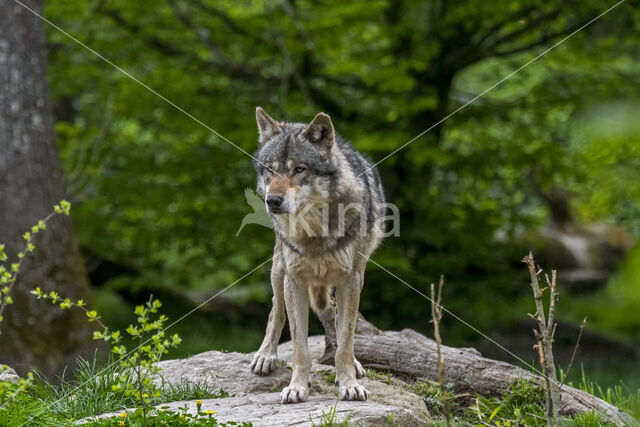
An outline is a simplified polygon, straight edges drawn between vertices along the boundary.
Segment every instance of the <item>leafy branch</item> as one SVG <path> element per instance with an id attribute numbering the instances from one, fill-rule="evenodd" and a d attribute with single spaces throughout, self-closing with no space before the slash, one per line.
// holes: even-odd
<path id="1" fill-rule="evenodd" d="M 41 231 L 45 230 L 47 222 L 56 215 L 61 214 L 68 216 L 72 205 L 67 200 L 62 200 L 59 204 L 54 206 L 53 211 L 45 218 L 41 220 L 22 236 L 26 243 L 24 249 L 17 254 L 18 262 L 12 263 L 8 271 L 5 266 L 0 265 L 0 285 L 2 289 L 0 292 L 0 326 L 3 320 L 3 314 L 6 307 L 13 303 L 11 292 L 15 284 L 23 262 L 27 254 L 31 253 L 35 250 L 35 246 L 32 241 L 35 236 Z M 0 243 L 0 262 L 6 262 L 8 259 L 4 249 L 5 245 Z"/>

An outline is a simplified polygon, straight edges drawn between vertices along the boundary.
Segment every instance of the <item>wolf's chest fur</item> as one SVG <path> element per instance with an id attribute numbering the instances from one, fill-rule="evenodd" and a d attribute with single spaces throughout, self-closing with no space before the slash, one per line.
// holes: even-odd
<path id="1" fill-rule="evenodd" d="M 311 279 L 315 281 L 322 281 L 330 279 L 331 273 L 349 273 L 353 267 L 354 250 L 353 246 L 349 246 L 319 255 L 315 256 L 308 256 L 300 254 L 285 246 L 283 257 L 287 273 L 302 279 Z"/>

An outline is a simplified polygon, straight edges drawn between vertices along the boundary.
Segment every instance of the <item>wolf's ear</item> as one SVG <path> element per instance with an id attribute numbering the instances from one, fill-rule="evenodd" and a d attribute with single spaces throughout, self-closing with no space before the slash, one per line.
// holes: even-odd
<path id="1" fill-rule="evenodd" d="M 307 139 L 321 149 L 325 150 L 329 150 L 335 142 L 335 133 L 333 125 L 329 116 L 324 113 L 318 113 L 305 129 L 303 133 Z"/>
<path id="2" fill-rule="evenodd" d="M 258 127 L 259 133 L 259 143 L 262 144 L 268 140 L 274 135 L 280 132 L 281 130 L 280 124 L 267 114 L 261 107 L 256 107 L 256 119 Z"/>

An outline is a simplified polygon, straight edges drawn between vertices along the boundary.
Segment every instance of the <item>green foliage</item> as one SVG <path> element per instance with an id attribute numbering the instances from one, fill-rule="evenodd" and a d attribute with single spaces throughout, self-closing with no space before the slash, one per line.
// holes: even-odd
<path id="1" fill-rule="evenodd" d="M 606 287 L 593 294 L 579 297 L 572 299 L 572 304 L 566 308 L 566 314 L 572 319 L 578 319 L 581 314 L 588 313 L 590 326 L 602 333 L 632 343 L 640 341 L 640 316 L 634 315 L 640 308 L 640 245 L 635 245 L 628 254 L 617 272 L 611 278 Z"/>
<path id="2" fill-rule="evenodd" d="M 59 214 L 69 216 L 71 205 L 67 200 L 63 200 L 58 204 L 53 207 L 53 212 L 43 219 L 38 221 L 36 225 L 32 226 L 31 229 L 23 234 L 23 238 L 25 242 L 25 246 L 23 250 L 17 253 L 18 260 L 11 265 L 9 269 L 3 265 L 8 261 L 8 257 L 5 251 L 5 245 L 0 242 L 0 327 L 3 320 L 3 313 L 6 307 L 13 303 L 10 293 L 16 282 L 23 260 L 28 253 L 32 253 L 35 249 L 35 245 L 32 242 L 33 238 L 41 231 L 46 230 L 46 224 L 54 215 Z"/>
<path id="3" fill-rule="evenodd" d="M 135 3 L 118 0 L 97 8 L 78 0 L 46 3 L 46 16 L 250 154 L 256 147 L 255 105 L 262 105 L 277 118 L 308 121 L 319 109 L 331 114 L 339 131 L 375 160 L 379 160 L 517 68 L 551 43 L 536 42 L 601 13 L 604 5 L 594 0 L 571 4 L 524 0 L 511 2 L 466 0 L 441 8 L 432 2 L 355 1 L 297 2 L 290 11 L 285 3 L 200 0 L 177 5 L 185 19 L 168 3 L 157 4 L 152 13 Z M 579 33 L 380 165 L 387 197 L 401 209 L 401 239 L 388 239 L 375 259 L 419 288 L 446 271 L 452 284 L 474 280 L 474 286 L 452 287 L 446 299 L 462 318 L 481 317 L 467 302 L 510 304 L 520 293 L 509 273 L 522 252 L 492 239 L 497 230 L 512 235 L 518 227 L 543 224 L 548 212 L 525 178 L 533 171 L 543 187 L 565 183 L 576 196 L 575 205 L 584 219 L 610 218 L 631 225 L 639 210 L 636 201 L 623 199 L 620 185 L 612 202 L 590 203 L 595 194 L 611 194 L 602 176 L 624 177 L 625 182 L 639 182 L 636 167 L 606 167 L 599 152 L 610 146 L 607 156 L 617 161 L 605 132 L 586 150 L 578 144 L 593 116 L 610 116 L 612 110 L 591 114 L 605 100 L 629 99 L 635 80 L 620 77 L 637 75 L 635 30 L 638 12 L 625 3 L 601 20 L 607 30 Z M 235 238 L 242 215 L 248 212 L 242 189 L 255 185 L 250 158 L 55 30 L 49 32 L 52 92 L 60 111 L 56 128 L 69 190 L 82 203 L 74 212 L 81 242 L 103 258 L 135 268 L 140 275 L 111 280 L 109 285 L 135 294 L 159 288 L 220 289 L 272 254 L 273 233 L 251 225 Z M 380 269 L 370 268 L 361 306 L 377 325 L 385 328 L 419 324 L 423 310 L 399 304 L 408 297 Z M 246 278 L 229 296 L 235 300 L 269 302 L 266 274 Z M 628 128 L 625 160 L 632 166 L 634 129 Z M 493 313 L 477 320 L 482 330 L 496 321 Z M 453 330 L 460 341 L 469 338 Z"/>
<path id="4" fill-rule="evenodd" d="M 418 381 L 411 386 L 410 391 L 422 397 L 430 412 L 435 415 L 443 415 L 443 408 L 442 391 L 438 383 L 424 380 L 425 381 Z M 453 393 L 453 384 L 450 383 L 445 386 L 447 389 L 446 394 L 450 413 L 454 414 L 458 412 L 459 405 L 456 401 L 457 396 Z"/>
<path id="5" fill-rule="evenodd" d="M 110 412 L 121 411 L 139 404 L 136 396 L 128 395 L 119 386 L 126 380 L 134 384 L 135 378 L 127 375 L 126 370 L 115 360 L 111 360 L 104 366 L 100 366 L 95 357 L 90 361 L 80 359 L 70 378 L 61 377 L 58 384 L 53 384 L 44 376 L 36 374 L 32 385 L 19 396 L 8 404 L 6 410 L 0 410 L 0 425 L 5 426 L 21 425 L 54 426 L 71 425 L 74 420 Z M 212 399 L 229 396 L 222 390 L 214 390 L 205 383 L 196 384 L 184 382 L 177 384 L 163 384 L 161 396 L 151 399 L 150 404 L 155 405 L 181 400 Z M 151 420 L 148 425 L 154 425 Z"/>
<path id="6" fill-rule="evenodd" d="M 588 411 L 590 412 L 585 412 L 574 415 L 565 420 L 564 425 L 570 427 L 589 427 L 612 426 L 616 425 L 613 423 L 602 422 L 601 419 L 600 414 L 595 411 Z"/>
<path id="7" fill-rule="evenodd" d="M 62 310 L 74 307 L 85 312 L 89 322 L 98 322 L 103 331 L 94 331 L 93 340 L 104 340 L 112 345 L 112 353 L 118 356 L 122 371 L 118 381 L 110 387 L 114 391 L 129 396 L 134 396 L 142 407 L 142 412 L 145 416 L 152 401 L 162 396 L 162 390 L 153 378 L 159 374 L 161 370 L 157 365 L 163 355 L 167 353 L 169 349 L 177 347 L 181 342 L 179 335 L 175 334 L 170 338 L 165 338 L 164 325 L 168 318 L 164 315 L 157 315 L 162 303 L 151 296 L 145 305 L 136 306 L 134 313 L 137 317 L 137 326 L 131 325 L 125 330 L 136 344 L 136 349 L 128 353 L 125 346 L 121 344 L 122 334 L 118 331 L 112 331 L 101 322 L 101 318 L 95 310 L 88 310 L 82 300 L 73 303 L 67 298 L 63 298 L 53 291 L 48 294 L 37 288 L 31 292 L 38 299 L 42 299 L 56 305 L 59 301 L 59 306 Z"/>
<path id="8" fill-rule="evenodd" d="M 579 389 L 598 397 L 611 404 L 629 413 L 640 420 L 640 387 L 634 391 L 626 386 L 622 380 L 618 384 L 611 387 L 603 387 L 595 381 L 588 378 L 585 372 L 584 366 L 581 367 L 581 377 L 577 386 Z"/>
<path id="9" fill-rule="evenodd" d="M 141 426 L 144 421 L 150 427 L 173 426 L 179 427 L 183 426 L 206 427 L 210 427 L 221 426 L 219 427 L 234 426 L 249 427 L 253 424 L 244 422 L 220 422 L 214 417 L 215 411 L 199 411 L 195 414 L 190 414 L 186 407 L 179 412 L 165 410 L 152 410 L 145 419 L 141 410 L 137 410 L 134 412 L 124 412 L 117 416 L 106 419 L 96 420 L 85 425 L 91 426 L 116 426 L 120 427 L 129 426 Z"/>
<path id="10" fill-rule="evenodd" d="M 28 389 L 32 386 L 34 378 L 32 373 L 28 373 L 27 378 L 21 378 L 15 383 L 7 381 L 0 381 L 0 413 L 8 407 L 11 402 L 17 399 Z M 0 375 L 6 372 L 9 368 L 7 365 L 0 365 Z"/>
<path id="11" fill-rule="evenodd" d="M 530 381 L 521 379 L 516 381 L 511 385 L 510 390 L 506 391 L 502 396 L 496 397 L 487 397 L 477 396 L 475 404 L 470 409 L 476 415 L 478 420 L 482 422 L 492 422 L 499 426 L 513 426 L 517 425 L 540 426 L 547 425 L 547 421 L 545 407 L 545 393 L 544 388 L 537 386 Z"/>
<path id="12" fill-rule="evenodd" d="M 5 252 L 5 245 L 0 242 L 0 327 L 3 320 L 3 313 L 6 307 L 12 304 L 13 300 L 10 294 L 16 282 L 23 260 L 27 254 L 32 253 L 35 249 L 35 245 L 31 242 L 35 235 L 46 229 L 46 223 L 56 214 L 62 214 L 68 216 L 70 213 L 71 204 L 66 200 L 62 200 L 59 204 L 53 207 L 54 211 L 45 218 L 39 221 L 28 231 L 23 234 L 25 245 L 24 249 L 17 254 L 18 262 L 12 263 L 9 270 L 4 265 L 8 260 L 8 256 Z M 27 378 L 20 378 L 16 385 L 6 381 L 0 381 L 0 411 L 4 410 L 11 401 L 16 399 L 32 385 L 33 381 L 33 374 L 29 372 Z M 8 366 L 0 364 L 0 374 L 8 369 Z"/>

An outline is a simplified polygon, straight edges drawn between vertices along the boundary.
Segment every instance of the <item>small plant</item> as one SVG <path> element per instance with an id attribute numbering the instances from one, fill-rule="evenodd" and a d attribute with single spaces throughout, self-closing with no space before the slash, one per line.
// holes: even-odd
<path id="1" fill-rule="evenodd" d="M 15 383 L 8 381 L 0 381 L 0 410 L 4 410 L 8 405 L 12 401 L 32 386 L 34 379 L 33 373 L 29 372 L 27 378 L 21 378 Z M 6 372 L 9 368 L 7 365 L 0 365 L 0 374 Z"/>
<path id="2" fill-rule="evenodd" d="M 322 411 L 320 420 L 320 424 L 316 424 L 313 420 L 309 414 L 310 421 L 313 427 L 346 427 L 350 425 L 350 421 L 351 413 L 349 413 L 345 419 L 341 422 L 337 420 L 337 414 L 336 416 L 337 406 L 337 402 L 330 407 L 328 412 Z"/>
<path id="3" fill-rule="evenodd" d="M 498 397 L 487 397 L 476 395 L 475 402 L 469 409 L 477 418 L 475 418 L 485 425 L 508 426 L 526 425 L 529 426 L 541 426 L 547 424 L 545 407 L 546 403 L 545 394 L 545 390 L 537 386 L 534 382 L 528 380 L 520 379 L 511 384 L 510 389 Z"/>
<path id="4" fill-rule="evenodd" d="M 371 379 L 380 381 L 384 382 L 388 384 L 393 384 L 393 373 L 386 371 L 375 370 L 377 369 L 366 368 L 366 377 Z"/>
<path id="5" fill-rule="evenodd" d="M 134 313 L 137 317 L 137 326 L 131 325 L 125 330 L 134 340 L 137 348 L 128 354 L 126 348 L 122 343 L 122 334 L 118 331 L 112 331 L 102 323 L 101 318 L 95 310 L 88 309 L 82 300 L 74 302 L 67 298 L 63 298 L 54 291 L 47 293 L 38 288 L 31 292 L 38 298 L 59 306 L 63 310 L 74 307 L 85 312 L 89 322 L 97 322 L 103 331 L 94 331 L 93 339 L 111 342 L 112 348 L 112 353 L 120 357 L 120 363 L 123 369 L 123 374 L 118 382 L 112 386 L 113 391 L 122 392 L 127 396 L 136 396 L 138 404 L 142 407 L 142 425 L 146 427 L 146 417 L 151 401 L 161 396 L 162 390 L 153 379 L 161 370 L 156 364 L 169 349 L 177 347 L 182 342 L 178 334 L 174 334 L 170 339 L 165 337 L 164 324 L 168 319 L 165 315 L 155 316 L 162 305 L 159 300 L 154 300 L 152 294 L 145 305 L 136 306 Z"/>
<path id="6" fill-rule="evenodd" d="M 601 417 L 599 413 L 595 411 L 587 411 L 572 416 L 567 419 L 564 425 L 574 427 L 596 427 L 614 425 L 616 424 L 606 423 L 601 421 Z"/>
<path id="7" fill-rule="evenodd" d="M 435 415 L 443 415 L 444 413 L 442 394 L 442 389 L 438 383 L 426 380 L 415 382 L 409 390 L 422 398 L 430 412 Z M 447 383 L 444 388 L 449 406 L 450 413 L 455 413 L 459 407 L 454 400 L 465 395 L 454 395 L 453 391 L 454 383 Z"/>
<path id="8" fill-rule="evenodd" d="M 7 306 L 13 303 L 11 296 L 11 292 L 16 282 L 23 261 L 28 253 L 32 253 L 35 249 L 35 245 L 32 243 L 33 237 L 41 231 L 46 229 L 46 223 L 55 215 L 60 214 L 69 215 L 71 206 L 69 202 L 63 200 L 59 204 L 54 206 L 54 211 L 49 214 L 45 219 L 41 220 L 28 231 L 23 234 L 23 238 L 25 241 L 25 248 L 17 254 L 17 262 L 12 263 L 8 270 L 4 265 L 0 265 L 0 285 L 1 289 L 0 296 L 0 327 L 3 320 L 3 313 Z M 8 259 L 4 249 L 5 245 L 0 243 L 0 263 L 5 263 Z"/>
<path id="9" fill-rule="evenodd" d="M 437 350 L 438 376 L 441 393 L 441 397 L 443 412 L 446 422 L 447 427 L 451 426 L 448 398 L 448 391 L 445 387 L 445 368 L 441 352 L 441 344 L 442 342 L 439 329 L 440 322 L 442 318 L 442 308 L 441 304 L 442 292 L 442 288 L 444 284 L 444 277 L 441 274 L 436 297 L 435 285 L 432 283 L 430 287 L 431 295 L 431 320 L 434 326 L 434 334 Z"/>
<path id="10" fill-rule="evenodd" d="M 84 425 L 93 426 L 116 426 L 121 427 L 138 426 L 147 421 L 151 426 L 192 427 L 223 427 L 230 426 L 251 427 L 252 423 L 240 422 L 219 422 L 214 416 L 216 411 L 210 410 L 201 411 L 199 409 L 196 414 L 191 414 L 185 405 L 181 410 L 177 412 L 164 409 L 153 409 L 145 416 L 140 408 L 134 411 L 123 412 L 119 415 L 106 419 L 94 420 Z"/>
<path id="11" fill-rule="evenodd" d="M 394 414 L 392 411 L 387 417 L 387 421 L 391 427 L 396 425 L 393 419 L 394 415 Z"/>
<path id="12" fill-rule="evenodd" d="M 19 272 L 23 262 L 27 254 L 31 253 L 35 250 L 35 246 L 32 241 L 35 235 L 46 229 L 46 223 L 53 217 L 58 214 L 69 215 L 71 204 L 63 199 L 59 204 L 54 206 L 53 211 L 45 218 L 41 220 L 28 231 L 23 234 L 25 245 L 24 249 L 17 254 L 18 262 L 11 263 L 9 270 L 3 264 L 8 261 L 8 257 L 5 252 L 5 245 L 0 243 L 0 335 L 2 331 L 3 313 L 7 306 L 13 303 L 11 293 L 16 283 Z M 0 410 L 2 410 L 13 400 L 30 387 L 33 383 L 33 373 L 28 373 L 27 378 L 20 378 L 16 384 L 6 381 L 0 381 Z M 5 365 L 0 365 L 0 374 L 10 369 Z"/>

